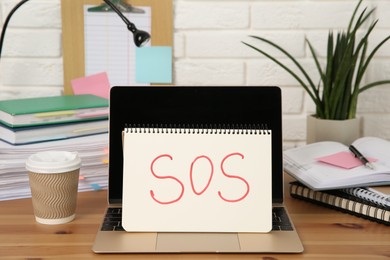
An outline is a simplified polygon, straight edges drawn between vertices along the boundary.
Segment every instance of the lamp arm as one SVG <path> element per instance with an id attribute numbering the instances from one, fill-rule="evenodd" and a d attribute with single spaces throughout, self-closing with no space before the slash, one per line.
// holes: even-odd
<path id="1" fill-rule="evenodd" d="M 150 35 L 146 32 L 138 30 L 135 25 L 128 20 L 113 3 L 108 0 L 102 0 L 113 9 L 126 24 L 128 29 L 134 34 L 134 41 L 137 47 L 143 46 L 143 44 L 147 42 L 150 38 Z M 7 27 L 10 21 L 12 16 L 17 10 L 20 7 L 24 4 L 30 0 L 22 0 L 11 10 L 7 17 L 3 26 L 3 27 L 0 38 L 0 60 L 1 58 L 2 50 L 5 36 Z"/>
<path id="2" fill-rule="evenodd" d="M 4 23 L 2 31 L 0 38 L 0 60 L 1 58 L 2 50 L 5 36 L 6 30 L 9 23 L 13 14 L 16 12 L 19 7 L 20 7 L 29 0 L 23 0 L 17 4 L 11 11 L 8 15 Z"/>
<path id="3" fill-rule="evenodd" d="M 133 23 L 129 21 L 117 7 L 111 1 L 107 0 L 103 0 L 107 5 L 111 7 L 124 22 L 127 26 L 128 30 L 132 32 L 134 37 L 134 42 L 137 47 L 141 47 L 146 45 L 149 41 L 151 37 L 149 33 L 145 31 L 139 30 L 136 27 Z"/>
<path id="4" fill-rule="evenodd" d="M 112 2 L 107 0 L 103 0 L 106 4 L 110 6 L 112 10 L 114 10 L 117 14 L 126 24 L 129 30 L 134 33 L 137 29 L 134 24 L 127 19 L 123 14 Z"/>

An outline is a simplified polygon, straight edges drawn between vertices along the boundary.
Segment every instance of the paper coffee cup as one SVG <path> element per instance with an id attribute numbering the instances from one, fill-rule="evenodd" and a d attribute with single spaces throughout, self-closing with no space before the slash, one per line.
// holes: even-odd
<path id="1" fill-rule="evenodd" d="M 76 152 L 56 151 L 47 151 L 31 155 L 26 162 L 26 168 L 29 172 L 29 178 L 35 217 L 37 222 L 44 224 L 62 224 L 72 221 L 75 217 L 75 213 L 77 201 L 77 197 L 79 176 L 79 172 L 81 165 L 81 160 Z"/>

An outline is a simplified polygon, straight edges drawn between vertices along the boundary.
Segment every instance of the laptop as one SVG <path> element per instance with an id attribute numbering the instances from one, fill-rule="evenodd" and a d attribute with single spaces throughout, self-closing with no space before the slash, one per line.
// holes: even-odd
<path id="1" fill-rule="evenodd" d="M 118 87 L 111 88 L 110 94 L 109 171 L 108 206 L 102 223 L 96 236 L 92 250 L 96 253 L 298 253 L 303 252 L 303 246 L 293 224 L 283 203 L 282 123 L 281 89 L 277 87 L 256 87 L 252 86 L 236 87 Z M 188 128 L 226 127 L 239 126 L 243 128 L 251 128 L 260 125 L 272 130 L 272 203 L 273 227 L 270 233 L 223 233 L 201 232 L 196 233 L 168 232 L 149 233 L 135 232 L 126 232 L 121 225 L 123 172 L 122 131 L 128 126 L 151 127 Z"/>

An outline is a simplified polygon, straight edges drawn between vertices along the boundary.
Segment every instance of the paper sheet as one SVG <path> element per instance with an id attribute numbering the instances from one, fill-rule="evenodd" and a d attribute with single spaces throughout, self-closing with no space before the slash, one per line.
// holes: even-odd
<path id="1" fill-rule="evenodd" d="M 340 152 L 322 157 L 318 158 L 317 159 L 317 160 L 328 164 L 347 169 L 351 169 L 360 166 L 364 165 L 363 164 L 359 159 L 354 156 L 354 154 L 348 151 L 342 151 L 344 152 Z M 370 162 L 374 162 L 378 160 L 371 158 L 367 158 Z"/>
<path id="2" fill-rule="evenodd" d="M 92 7 L 92 5 L 84 5 L 84 12 L 85 58 L 85 74 L 86 76 L 102 72 L 107 72 L 111 86 L 142 85 L 147 84 L 137 84 L 135 68 L 136 57 L 135 53 L 136 47 L 133 41 L 133 34 L 128 30 L 126 25 L 115 12 L 88 12 L 88 8 Z M 127 18 L 136 25 L 138 29 L 151 33 L 151 7 L 139 7 L 146 12 L 142 14 L 136 13 L 123 13 Z"/>
<path id="3" fill-rule="evenodd" d="M 188 133 L 182 134 L 142 132 L 134 133 L 126 131 L 124 139 L 123 222 L 123 226 L 127 231 L 140 232 L 267 232 L 272 229 L 272 194 L 271 190 L 272 184 L 271 135 L 251 134 L 214 134 Z"/>
<path id="4" fill-rule="evenodd" d="M 76 95 L 87 94 L 91 94 L 102 97 L 108 99 L 109 99 L 109 95 L 110 85 L 108 78 L 107 73 L 103 72 L 101 73 L 95 74 L 73 80 L 71 81 L 73 92 Z"/>
<path id="5" fill-rule="evenodd" d="M 167 84 L 172 83 L 172 48 L 169 46 L 154 46 L 150 47 L 137 48 L 136 55 L 136 81 L 140 83 L 165 83 Z"/>

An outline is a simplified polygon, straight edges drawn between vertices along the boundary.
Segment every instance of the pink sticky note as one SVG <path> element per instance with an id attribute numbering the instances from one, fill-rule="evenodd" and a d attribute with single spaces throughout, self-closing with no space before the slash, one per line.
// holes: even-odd
<path id="1" fill-rule="evenodd" d="M 100 73 L 84 77 L 72 80 L 71 82 L 73 91 L 75 95 L 86 94 L 91 94 L 105 98 L 109 98 L 110 83 L 106 72 L 101 72 L 103 73 Z"/>
<path id="2" fill-rule="evenodd" d="M 353 153 L 346 151 L 342 152 L 340 152 L 326 156 L 318 158 L 317 159 L 318 161 L 323 162 L 329 164 L 347 169 L 351 169 L 363 165 L 361 161 L 357 158 L 355 157 Z M 371 162 L 375 162 L 376 160 L 377 159 L 367 157 L 369 158 L 366 159 Z"/>

